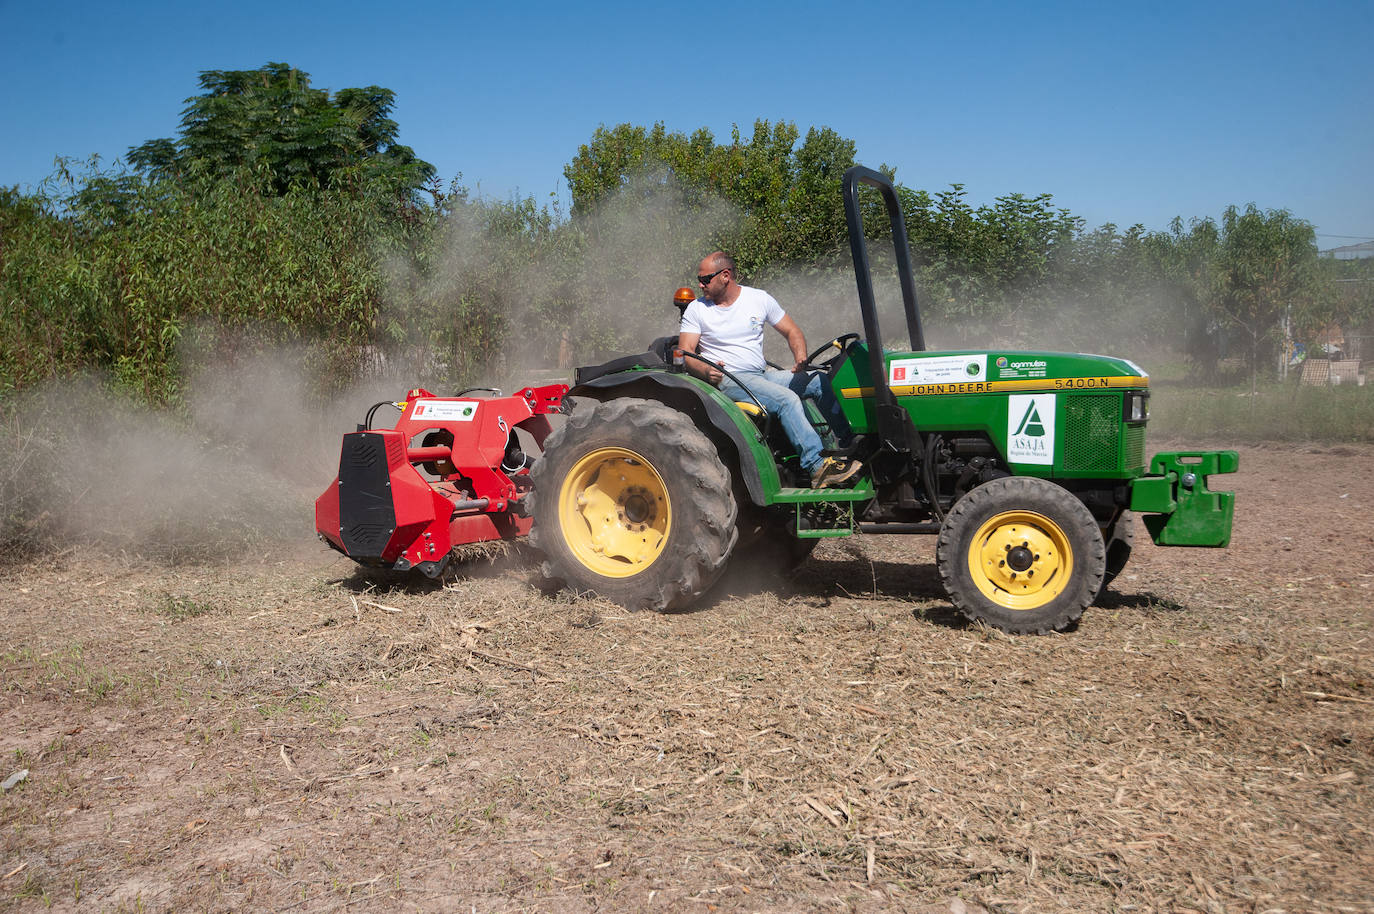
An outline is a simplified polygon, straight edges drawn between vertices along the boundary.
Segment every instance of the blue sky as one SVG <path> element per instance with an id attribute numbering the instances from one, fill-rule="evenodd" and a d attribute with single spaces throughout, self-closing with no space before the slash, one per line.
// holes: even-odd
<path id="1" fill-rule="evenodd" d="M 599 124 L 664 122 L 671 131 L 708 127 L 721 141 L 737 123 L 747 136 L 757 118 L 831 127 L 856 142 L 861 163 L 894 165 L 903 184 L 934 191 L 962 182 L 976 204 L 1010 193 L 1047 194 L 1087 222 L 1164 228 L 1172 217 L 1216 217 L 1230 204 L 1286 208 L 1316 226 L 1323 249 L 1374 237 L 1374 2 L 1072 3 L 743 2 L 735 9 L 614 2 L 594 4 L 413 2 L 389 8 L 374 2 L 129 3 L 0 0 L 0 84 L 5 86 L 0 185 L 31 186 L 51 173 L 54 156 L 115 158 L 146 139 L 172 135 L 202 69 L 248 69 L 281 60 L 308 72 L 319 88 L 382 85 L 397 92 L 401 139 L 439 170 L 490 197 L 567 195 L 562 169 Z"/>

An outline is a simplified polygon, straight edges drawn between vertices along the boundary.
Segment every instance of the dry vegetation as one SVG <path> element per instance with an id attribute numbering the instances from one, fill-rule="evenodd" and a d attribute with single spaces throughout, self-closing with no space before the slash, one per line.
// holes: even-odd
<path id="1" fill-rule="evenodd" d="M 1229 551 L 1157 549 L 1145 542 L 1110 595 L 1066 636 L 1012 637 L 958 622 L 938 589 L 929 538 L 865 537 L 823 546 L 795 579 L 770 582 L 735 573 L 699 611 L 677 615 L 630 614 L 597 599 L 540 593 L 523 554 L 471 558 L 446 588 L 371 580 L 312 541 L 284 544 L 252 561 L 168 567 L 77 549 L 2 572 L 1 778 L 26 768 L 29 775 L 1 798 L 0 908 L 113 910 L 786 911 L 1374 911 L 1372 603 L 1374 488 L 1367 469 L 1374 449 L 1293 447 L 1243 450 L 1236 537 Z"/>

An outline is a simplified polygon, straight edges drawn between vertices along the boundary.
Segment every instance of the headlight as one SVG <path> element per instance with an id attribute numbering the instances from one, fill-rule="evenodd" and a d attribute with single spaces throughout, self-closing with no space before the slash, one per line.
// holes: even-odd
<path id="1" fill-rule="evenodd" d="M 1129 391 L 1124 394 L 1123 413 L 1123 421 L 1130 423 L 1139 423 L 1146 422 L 1149 417 L 1149 391 Z"/>

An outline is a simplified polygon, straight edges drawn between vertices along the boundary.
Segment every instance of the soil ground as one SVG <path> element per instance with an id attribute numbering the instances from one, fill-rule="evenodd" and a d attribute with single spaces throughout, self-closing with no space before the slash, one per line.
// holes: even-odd
<path id="1" fill-rule="evenodd" d="M 734 573 L 692 613 L 630 614 L 597 598 L 540 593 L 527 554 L 470 559 L 446 587 L 373 580 L 313 541 L 284 544 L 250 560 L 166 567 L 80 548 L 0 573 L 3 677 L 0 681 L 0 778 L 28 771 L 1 799 L 0 907 L 7 910 L 546 911 L 1374 911 L 1374 640 L 1374 448 L 1303 446 L 1243 448 L 1234 541 L 1228 550 L 1161 549 L 1140 541 L 1125 573 L 1071 633 L 1013 638 L 957 619 L 933 572 L 933 538 L 863 536 L 826 544 L 787 581 Z"/>

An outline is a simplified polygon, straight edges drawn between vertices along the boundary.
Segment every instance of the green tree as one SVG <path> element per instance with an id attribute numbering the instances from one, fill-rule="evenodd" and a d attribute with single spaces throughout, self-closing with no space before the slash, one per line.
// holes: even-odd
<path id="1" fill-rule="evenodd" d="M 1183 219 L 1175 217 L 1167 231 L 1148 234 L 1143 241 L 1143 255 L 1159 289 L 1161 308 L 1167 322 L 1181 329 L 1184 350 L 1196 371 L 1205 379 L 1216 380 L 1219 360 L 1219 327 L 1211 309 L 1216 279 L 1214 268 L 1222 238 L 1215 221 L 1209 218 L 1190 220 L 1185 231 Z"/>
<path id="2" fill-rule="evenodd" d="M 1019 315 L 1029 320 L 1048 298 L 1045 291 L 1071 262 L 1070 253 L 1081 222 L 1066 210 L 1054 207 L 1051 195 L 1010 194 L 996 198 L 993 205 L 971 206 L 964 185 L 957 183 L 933 196 L 927 192 L 900 189 L 914 260 L 920 272 L 920 286 L 932 315 L 957 321 L 966 318 L 984 327 L 995 322 L 1001 339 L 1021 335 L 1014 319 Z"/>
<path id="3" fill-rule="evenodd" d="M 564 169 L 572 197 L 574 220 L 588 219 L 611 200 L 628 194 L 638 199 L 671 185 L 685 214 L 722 211 L 717 204 L 725 202 L 733 219 L 722 220 L 713 242 L 732 251 L 745 274 L 754 276 L 785 265 L 811 262 L 840 248 L 846 235 L 839 186 L 844 170 L 854 163 L 855 144 L 828 128 L 810 128 L 799 146 L 798 128 L 792 122 L 758 120 L 747 137 L 735 126 L 728 142 L 718 143 L 705 127 L 690 134 L 668 132 L 661 122 L 650 128 L 628 124 L 599 128 Z"/>
<path id="4" fill-rule="evenodd" d="M 423 230 L 383 204 L 391 191 L 371 186 L 295 187 L 280 195 L 265 192 L 266 181 L 245 172 L 235 178 L 198 177 L 157 183 L 116 173 L 71 174 L 67 169 L 38 195 L 0 194 L 0 322 L 10 330 L 0 342 L 0 393 L 87 368 L 107 373 L 114 385 L 150 402 L 175 402 L 180 395 L 184 355 L 191 355 L 203 333 L 263 342 L 321 341 L 327 362 L 375 339 L 384 292 L 380 260 L 403 260 Z"/>
<path id="5" fill-rule="evenodd" d="M 1301 315 L 1320 305 L 1322 296 L 1318 280 L 1318 256 L 1313 226 L 1282 209 L 1262 211 L 1250 203 L 1243 211 L 1233 206 L 1224 211 L 1215 265 L 1215 279 L 1209 309 L 1221 325 L 1237 328 L 1246 342 L 1253 388 L 1263 365 L 1272 361 L 1284 333 L 1283 320 L 1286 314 Z"/>
<path id="6" fill-rule="evenodd" d="M 803 251 L 818 254 L 843 249 L 847 241 L 847 232 L 840 188 L 844 172 L 855 163 L 856 144 L 828 127 L 811 127 L 794 155 L 794 174 L 785 207 L 785 221 L 782 228 L 789 238 L 797 259 L 804 259 Z"/>
<path id="7" fill-rule="evenodd" d="M 1295 335 L 1312 339 L 1320 331 L 1333 324 L 1341 326 L 1346 342 L 1347 358 L 1369 359 L 1374 356 L 1366 342 L 1374 338 L 1374 258 L 1347 260 L 1337 260 L 1331 257 L 1324 257 L 1319 260 L 1323 307 L 1314 310 L 1309 327 L 1295 327 Z"/>
<path id="8" fill-rule="evenodd" d="M 397 140 L 399 128 L 390 115 L 395 103 L 394 91 L 377 86 L 344 89 L 334 94 L 311 87 L 309 75 L 285 63 L 269 63 L 255 70 L 206 70 L 199 75 L 201 93 L 186 100 L 179 137 L 153 139 L 128 151 L 130 165 L 156 179 L 185 175 L 199 168 L 222 178 L 243 169 L 265 167 L 278 194 L 297 184 L 325 185 L 350 173 L 384 180 L 400 191 L 415 192 L 434 177 L 434 168 Z"/>

